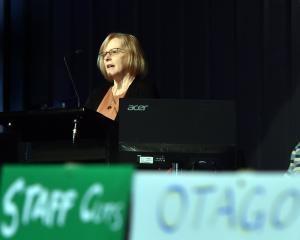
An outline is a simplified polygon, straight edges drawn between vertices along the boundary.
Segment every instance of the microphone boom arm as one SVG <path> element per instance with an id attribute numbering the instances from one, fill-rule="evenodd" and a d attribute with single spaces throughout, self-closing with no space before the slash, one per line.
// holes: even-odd
<path id="1" fill-rule="evenodd" d="M 80 99 L 77 89 L 75 85 L 75 83 L 73 79 L 72 73 L 71 73 L 69 65 L 65 56 L 64 57 L 64 61 L 68 74 L 69 78 L 71 81 L 72 86 L 76 96 L 77 100 L 77 107 L 80 108 L 81 102 L 80 104 Z"/>

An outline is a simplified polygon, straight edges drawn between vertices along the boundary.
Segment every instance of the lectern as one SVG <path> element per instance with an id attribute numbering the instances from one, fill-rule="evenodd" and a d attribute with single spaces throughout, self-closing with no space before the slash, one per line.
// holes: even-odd
<path id="1" fill-rule="evenodd" d="M 103 117 L 98 113 L 85 108 L 79 108 L 77 109 L 61 109 L 41 111 L 11 112 L 4 112 L 0 113 L 0 156 L 1 162 L 41 162 L 98 161 L 105 161 L 105 146 L 106 130 L 110 124 L 112 124 L 110 120 Z"/>

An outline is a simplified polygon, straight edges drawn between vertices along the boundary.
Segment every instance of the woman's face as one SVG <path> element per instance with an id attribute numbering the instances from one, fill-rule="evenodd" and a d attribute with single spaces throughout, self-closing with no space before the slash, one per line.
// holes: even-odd
<path id="1" fill-rule="evenodd" d="M 112 38 L 107 45 L 103 50 L 104 55 L 103 58 L 104 63 L 106 72 L 110 80 L 120 81 L 128 72 L 127 71 L 128 67 L 127 69 L 128 54 L 126 50 L 122 48 L 122 40 L 118 38 Z"/>

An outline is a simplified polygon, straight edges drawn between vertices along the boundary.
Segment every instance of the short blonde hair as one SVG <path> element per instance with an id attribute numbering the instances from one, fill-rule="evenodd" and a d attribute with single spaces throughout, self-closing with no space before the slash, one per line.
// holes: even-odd
<path id="1" fill-rule="evenodd" d="M 129 55 L 127 65 L 128 71 L 130 75 L 135 77 L 138 76 L 145 76 L 147 73 L 147 64 L 144 55 L 144 53 L 138 40 L 135 36 L 129 34 L 121 33 L 110 33 L 105 39 L 102 44 L 100 48 L 98 57 L 97 61 L 97 65 L 103 75 L 106 79 L 111 80 L 107 74 L 105 67 L 104 61 L 104 57 L 100 54 L 105 48 L 112 39 L 117 38 L 121 40 L 122 42 L 122 48 L 123 48 L 127 51 Z"/>

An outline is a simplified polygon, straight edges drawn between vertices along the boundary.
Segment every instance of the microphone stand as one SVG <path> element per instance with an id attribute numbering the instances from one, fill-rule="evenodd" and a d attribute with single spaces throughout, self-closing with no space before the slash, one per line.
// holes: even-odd
<path id="1" fill-rule="evenodd" d="M 70 70 L 70 68 L 65 56 L 64 57 L 64 61 L 68 74 L 70 80 L 75 94 L 77 99 L 77 107 L 80 108 L 80 98 L 76 87 L 75 84 L 72 74 Z"/>
<path id="2" fill-rule="evenodd" d="M 77 89 L 75 85 L 75 83 L 73 79 L 72 73 L 71 73 L 69 65 L 65 56 L 64 57 L 64 61 L 68 74 L 70 80 L 75 94 L 77 99 L 77 107 L 80 108 L 80 98 Z M 78 129 L 79 121 L 78 117 L 73 120 L 74 124 L 72 132 L 72 143 L 74 146 L 77 142 L 78 136 Z"/>

